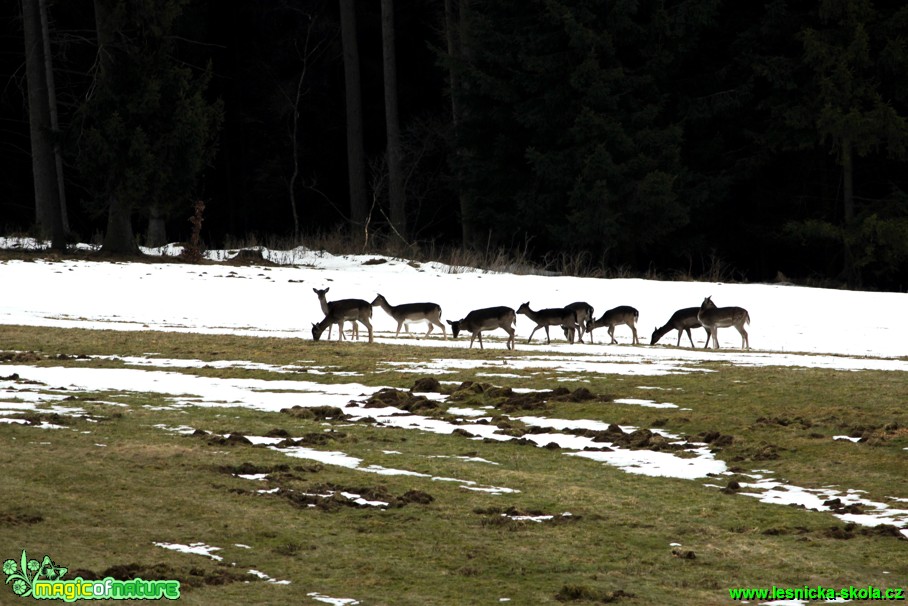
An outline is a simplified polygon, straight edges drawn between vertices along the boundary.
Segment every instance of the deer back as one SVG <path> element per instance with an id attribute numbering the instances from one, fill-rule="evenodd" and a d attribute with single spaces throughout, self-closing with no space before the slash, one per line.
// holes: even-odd
<path id="1" fill-rule="evenodd" d="M 740 327 L 750 322 L 749 314 L 746 309 L 739 307 L 718 307 L 711 301 L 711 297 L 706 297 L 698 312 L 698 320 L 703 326 L 708 328 L 719 327 L 728 327 L 733 326 Z"/>
<path id="2" fill-rule="evenodd" d="M 611 327 L 623 324 L 633 326 L 639 318 L 639 311 L 630 306 L 622 305 L 609 310 L 604 313 L 602 317 L 592 323 L 592 328 L 607 326 Z"/>
<path id="3" fill-rule="evenodd" d="M 394 306 L 389 304 L 384 296 L 383 297 L 380 293 L 372 303 L 373 306 L 377 305 L 381 306 L 383 310 L 399 322 L 407 320 L 414 321 L 425 320 L 430 318 L 439 319 L 441 315 L 441 307 L 437 303 L 427 302 L 406 303 Z"/>
<path id="4" fill-rule="evenodd" d="M 577 320 L 577 315 L 575 311 L 567 308 L 547 308 L 536 311 L 532 310 L 528 302 L 521 305 L 518 309 L 516 313 L 521 313 L 526 315 L 540 327 L 548 325 L 564 325 L 573 326 Z"/>
<path id="5" fill-rule="evenodd" d="M 341 320 L 351 320 L 370 319 L 372 316 L 372 305 L 367 301 L 360 299 L 343 299 L 329 302 L 328 305 L 329 310 L 325 319 L 331 322 L 337 322 Z"/>
<path id="6" fill-rule="evenodd" d="M 511 308 L 504 306 L 499 306 L 471 311 L 464 319 L 460 321 L 460 328 L 472 332 L 513 326 L 516 322 L 516 312 Z"/>

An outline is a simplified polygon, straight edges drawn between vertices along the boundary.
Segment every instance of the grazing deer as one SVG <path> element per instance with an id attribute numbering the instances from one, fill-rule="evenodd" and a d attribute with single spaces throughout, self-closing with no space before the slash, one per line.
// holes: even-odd
<path id="1" fill-rule="evenodd" d="M 483 348 L 481 332 L 485 330 L 494 330 L 500 328 L 504 329 L 509 335 L 506 344 L 508 349 L 514 349 L 516 314 L 514 310 L 505 306 L 500 306 L 471 311 L 464 319 L 456 321 L 446 321 L 452 328 L 452 338 L 456 338 L 461 330 L 468 331 L 472 334 L 470 344 L 471 349 L 476 336 L 479 336 L 480 347 Z"/>
<path id="2" fill-rule="evenodd" d="M 533 311 L 530 307 L 528 301 L 519 307 L 516 313 L 523 314 L 536 323 L 536 327 L 532 331 L 527 343 L 529 343 L 538 328 L 544 328 L 547 339 L 547 344 L 550 344 L 549 327 L 554 325 L 563 327 L 566 337 L 572 345 L 574 341 L 574 336 L 577 329 L 577 316 L 575 312 L 566 308 L 550 308 Z"/>
<path id="3" fill-rule="evenodd" d="M 321 290 L 313 288 L 313 291 L 318 297 L 322 312 L 326 315 L 329 313 L 326 295 L 330 288 L 326 288 Z M 358 326 L 354 321 L 353 326 L 353 333 L 358 339 Z M 328 330 L 328 338 L 330 341 L 332 328 L 333 325 L 329 325 Z M 341 330 L 343 330 L 343 324 L 341 324 Z"/>
<path id="4" fill-rule="evenodd" d="M 614 337 L 614 330 L 616 326 L 626 324 L 631 328 L 633 335 L 633 344 L 639 344 L 637 332 L 635 325 L 639 318 L 639 312 L 635 308 L 628 306 L 619 306 L 605 312 L 599 319 L 589 321 L 587 327 L 591 343 L 593 342 L 593 338 L 592 331 L 596 328 L 604 326 L 608 326 L 608 333 L 611 339 L 611 344 L 617 344 L 617 340 Z"/>
<path id="5" fill-rule="evenodd" d="M 371 306 L 379 306 L 397 322 L 396 338 L 402 327 L 406 328 L 407 334 L 409 334 L 409 323 L 427 322 L 428 326 L 426 337 L 433 331 L 433 325 L 440 327 L 446 340 L 446 329 L 441 320 L 442 309 L 437 303 L 410 303 L 394 306 L 390 305 L 383 295 L 378 294 Z"/>
<path id="6" fill-rule="evenodd" d="M 698 320 L 711 334 L 713 349 L 718 349 L 717 331 L 718 327 L 726 327 L 733 326 L 742 335 L 742 349 L 749 349 L 749 341 L 748 334 L 744 328 L 744 324 L 749 324 L 750 320 L 748 311 L 740 307 L 726 307 L 718 308 L 712 302 L 710 297 L 706 297 L 698 310 Z"/>
<path id="7" fill-rule="evenodd" d="M 345 340 L 342 326 L 345 321 L 352 321 L 356 330 L 356 322 L 362 323 L 368 330 L 368 342 L 373 344 L 373 331 L 370 319 L 372 315 L 372 305 L 365 300 L 357 299 L 342 299 L 327 303 L 328 310 L 324 319 L 318 323 L 312 325 L 312 337 L 317 342 L 326 328 L 333 324 L 339 324 L 339 340 Z M 356 334 L 358 339 L 358 328 Z"/>
<path id="8" fill-rule="evenodd" d="M 585 302 L 575 302 L 565 306 L 565 308 L 574 311 L 576 315 L 576 320 L 578 327 L 577 333 L 579 342 L 583 343 L 582 337 L 589 322 L 594 319 L 594 311 L 592 306 Z M 565 330 L 565 336 L 567 337 L 568 330 Z"/>
<path id="9" fill-rule="evenodd" d="M 686 332 L 692 347 L 696 347 L 692 339 L 691 329 L 701 327 L 702 325 L 698 318 L 700 308 L 696 307 L 690 307 L 678 310 L 673 314 L 665 325 L 660 328 L 655 328 L 651 338 L 650 344 L 654 345 L 666 334 L 672 330 L 678 330 L 678 337 L 676 346 L 680 346 L 680 342 L 683 332 Z M 710 329 L 704 327 L 707 333 L 707 340 L 703 348 L 708 346 L 711 333 Z M 709 303 L 713 308 L 715 305 L 710 301 Z"/>

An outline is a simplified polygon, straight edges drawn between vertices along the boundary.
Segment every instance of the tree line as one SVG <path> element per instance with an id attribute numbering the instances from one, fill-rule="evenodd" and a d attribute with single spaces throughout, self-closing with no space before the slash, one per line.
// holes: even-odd
<path id="1" fill-rule="evenodd" d="M 564 258 L 593 267 L 700 274 L 723 264 L 741 279 L 810 278 L 866 287 L 904 289 L 908 283 L 908 44 L 908 5 L 870 0 L 767 0 L 750 4 L 719 0 L 380 0 L 237 0 L 21 0 L 0 10 L 8 32 L 0 38 L 2 198 L 0 228 L 34 231 L 61 249 L 70 238 L 98 238 L 108 252 L 136 253 L 138 244 L 188 239 L 195 201 L 205 201 L 204 237 L 211 246 L 250 237 L 280 236 L 302 244 L 313 234 L 339 232 L 365 250 L 383 243 L 519 250 L 541 261 Z"/>

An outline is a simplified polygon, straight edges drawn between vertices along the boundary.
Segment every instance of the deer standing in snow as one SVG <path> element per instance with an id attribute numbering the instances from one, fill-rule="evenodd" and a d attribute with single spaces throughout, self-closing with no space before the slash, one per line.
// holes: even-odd
<path id="1" fill-rule="evenodd" d="M 582 338 L 586 330 L 588 323 L 594 319 L 594 310 L 592 306 L 585 302 L 575 302 L 565 306 L 565 308 L 574 311 L 576 315 L 576 322 L 578 327 L 577 332 L 579 342 L 584 343 Z M 568 332 L 565 328 L 565 336 L 568 337 Z"/>
<path id="2" fill-rule="evenodd" d="M 528 339 L 527 343 L 529 343 L 538 328 L 544 328 L 547 340 L 546 343 L 550 345 L 549 327 L 554 325 L 563 327 L 567 338 L 572 345 L 577 328 L 577 316 L 575 311 L 564 308 L 552 308 L 542 309 L 535 311 L 531 309 L 528 302 L 520 305 L 516 313 L 525 315 L 536 324 Z"/>
<path id="3" fill-rule="evenodd" d="M 461 320 L 447 322 L 452 328 L 452 338 L 456 338 L 461 330 L 471 332 L 470 348 L 472 348 L 474 340 L 479 336 L 480 347 L 483 348 L 481 332 L 487 330 L 504 329 L 509 335 L 506 345 L 508 349 L 514 349 L 516 314 L 514 309 L 504 306 L 472 310 L 466 317 Z"/>
<path id="4" fill-rule="evenodd" d="M 395 306 L 390 305 L 383 295 L 379 294 L 372 302 L 372 306 L 379 306 L 397 322 L 396 338 L 403 326 L 409 335 L 408 323 L 424 322 L 428 324 L 428 329 L 426 337 L 433 331 L 433 325 L 440 327 L 446 341 L 447 339 L 446 329 L 441 320 L 442 309 L 437 303 L 408 303 Z"/>
<path id="5" fill-rule="evenodd" d="M 660 328 L 655 328 L 651 338 L 650 344 L 654 345 L 666 334 L 672 330 L 678 330 L 678 337 L 676 346 L 680 346 L 680 342 L 682 337 L 682 333 L 686 332 L 692 347 L 696 347 L 692 339 L 691 329 L 703 327 L 698 318 L 700 308 L 696 307 L 690 307 L 677 310 L 670 318 L 666 324 Z M 704 327 L 707 333 L 707 340 L 703 348 L 708 346 L 711 333 L 709 328 Z M 716 306 L 710 301 L 710 305 Z"/>
<path id="6" fill-rule="evenodd" d="M 324 319 L 318 323 L 312 325 L 312 335 L 314 340 L 318 341 L 325 329 L 336 323 L 339 327 L 339 340 L 344 340 L 344 334 L 342 328 L 344 321 L 354 322 L 354 331 L 358 339 L 357 322 L 362 323 L 368 330 L 368 342 L 373 343 L 373 330 L 370 320 L 372 316 L 372 305 L 365 300 L 357 299 L 342 299 L 326 303 L 328 310 Z"/>
<path id="7" fill-rule="evenodd" d="M 710 297 L 706 297 L 698 310 L 698 320 L 711 334 L 713 349 L 718 349 L 717 331 L 718 327 L 728 327 L 733 326 L 740 334 L 742 338 L 742 349 L 750 349 L 748 334 L 743 326 L 750 323 L 749 313 L 746 309 L 739 307 L 716 307 L 712 302 Z"/>
<path id="8" fill-rule="evenodd" d="M 321 290 L 313 288 L 313 292 L 317 295 L 321 308 L 323 314 L 327 315 L 329 313 L 328 304 L 326 297 L 329 288 L 321 289 Z M 353 324 L 353 333 L 358 339 L 358 328 L 355 322 Z M 330 340 L 333 325 L 328 325 L 328 339 Z M 343 330 L 343 324 L 341 324 L 341 330 Z"/>
<path id="9" fill-rule="evenodd" d="M 611 339 L 611 344 L 617 344 L 617 340 L 614 337 L 614 330 L 616 326 L 626 324 L 631 328 L 633 336 L 633 344 L 639 344 L 637 332 L 635 325 L 639 318 L 639 312 L 635 308 L 628 306 L 619 306 L 605 312 L 599 319 L 590 321 L 587 326 L 587 332 L 589 333 L 591 344 L 593 340 L 592 332 L 596 327 L 608 326 L 608 333 Z"/>

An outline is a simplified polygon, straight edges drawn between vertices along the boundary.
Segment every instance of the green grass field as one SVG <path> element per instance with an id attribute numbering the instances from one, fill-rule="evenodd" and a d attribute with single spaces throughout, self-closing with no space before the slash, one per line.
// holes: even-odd
<path id="1" fill-rule="evenodd" d="M 694 440 L 713 439 L 715 454 L 735 475 L 687 480 L 637 475 L 560 450 L 356 422 L 326 414 L 266 412 L 236 406 L 176 405 L 173 398 L 149 392 L 60 390 L 61 385 L 29 385 L 30 390 L 70 396 L 53 404 L 84 409 L 83 415 L 58 415 L 42 404 L 32 411 L 0 414 L 4 418 L 26 418 L 30 424 L 0 423 L 3 495 L 0 499 L 0 559 L 48 556 L 70 569 L 67 578 L 176 579 L 181 582 L 181 604 L 317 604 L 316 597 L 349 598 L 368 605 L 547 604 L 730 604 L 729 587 L 851 586 L 908 587 L 908 542 L 895 528 L 851 525 L 831 514 L 760 502 L 734 486 L 754 470 L 768 470 L 791 486 L 864 490 L 864 498 L 898 507 L 894 498 L 908 499 L 908 375 L 895 372 L 856 372 L 711 364 L 702 372 L 640 378 L 586 373 L 582 382 L 557 383 L 571 390 L 582 387 L 600 397 L 586 401 L 547 401 L 523 414 L 657 428 Z M 212 367 L 168 370 L 218 379 L 298 380 L 410 388 L 421 375 L 390 371 L 382 362 L 445 358 L 498 358 L 528 354 L 495 349 L 477 350 L 381 345 L 149 332 L 123 332 L 0 326 L 0 378 L 22 389 L 7 370 L 12 365 L 120 368 L 124 362 L 90 356 L 155 356 L 210 361 L 241 360 L 294 368 L 293 372 Z M 318 451 L 336 451 L 363 460 L 358 470 L 291 456 L 275 449 L 222 438 L 231 434 L 290 437 Z M 491 406 L 492 421 L 520 436 L 528 430 L 488 390 L 458 399 L 457 406 Z M 558 373 L 534 370 L 492 380 L 496 386 L 551 389 Z M 612 399 L 654 397 L 648 387 L 680 408 L 661 409 L 611 404 Z M 154 543 L 207 544 L 221 560 L 164 549 Z M 435 377 L 453 383 L 478 380 L 470 370 Z M 355 505 L 343 492 L 389 504 L 384 507 Z M 362 471 L 372 465 L 420 475 L 386 475 Z M 467 482 L 513 490 L 499 494 L 470 490 Z M 0 603 L 20 603 L 8 585 L 0 589 Z M 180 434 L 157 425 L 205 430 L 206 435 Z M 864 436 L 859 443 L 833 440 L 836 435 Z M 243 479 L 238 473 L 268 473 L 265 480 Z M 443 407 L 422 413 L 447 418 Z M 551 515 L 545 522 L 518 518 Z M 248 573 L 257 570 L 282 585 Z M 64 426 L 42 430 L 42 421 Z"/>

